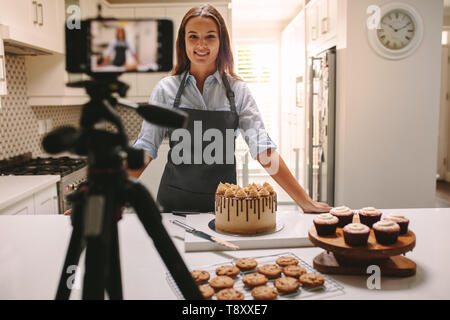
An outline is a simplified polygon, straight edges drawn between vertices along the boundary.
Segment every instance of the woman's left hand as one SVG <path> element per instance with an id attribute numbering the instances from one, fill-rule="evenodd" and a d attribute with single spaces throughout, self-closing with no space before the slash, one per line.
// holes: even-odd
<path id="1" fill-rule="evenodd" d="M 304 213 L 327 213 L 333 208 L 329 206 L 329 205 L 325 203 L 317 202 L 311 200 L 306 203 L 302 203 L 300 206 L 302 209 Z"/>

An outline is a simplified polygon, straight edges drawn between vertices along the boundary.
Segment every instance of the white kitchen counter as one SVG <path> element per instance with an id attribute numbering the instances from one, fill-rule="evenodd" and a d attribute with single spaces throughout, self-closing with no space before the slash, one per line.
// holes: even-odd
<path id="1" fill-rule="evenodd" d="M 71 231 L 70 219 L 66 216 L 0 216 L 0 299 L 53 299 L 55 294 Z M 416 233 L 417 243 L 413 251 L 406 255 L 417 263 L 417 272 L 415 276 L 404 278 L 381 277 L 381 290 L 367 288 L 366 282 L 369 276 L 350 276 L 328 275 L 344 287 L 344 294 L 334 297 L 338 299 L 450 299 L 450 273 L 448 269 L 450 262 L 450 242 L 448 238 L 450 223 L 450 208 L 433 208 L 427 209 L 382 210 L 386 213 L 401 211 L 411 219 L 410 228 Z M 135 214 L 126 214 L 119 223 L 121 264 L 124 295 L 125 299 L 177 299 L 166 279 L 166 270 L 151 241 L 147 236 Z M 234 251 L 202 252 L 184 252 L 184 231 L 167 221 L 175 217 L 170 214 L 164 214 L 164 223 L 190 269 L 199 266 L 225 262 L 237 257 L 248 257 L 291 252 L 312 265 L 313 258 L 324 250 L 318 248 L 299 248 Z M 73 291 L 71 298 L 78 299 L 81 295 L 81 289 Z M 81 259 L 82 267 L 85 260 Z"/>
<path id="2" fill-rule="evenodd" d="M 0 210 L 4 209 L 22 199 L 24 199 L 31 195 L 44 189 L 60 181 L 60 175 L 50 175 L 28 176 L 14 176 L 0 176 Z"/>

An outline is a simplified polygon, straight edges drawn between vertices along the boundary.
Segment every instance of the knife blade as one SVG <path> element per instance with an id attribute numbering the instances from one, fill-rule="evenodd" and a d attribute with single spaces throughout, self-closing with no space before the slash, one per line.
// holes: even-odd
<path id="1" fill-rule="evenodd" d="M 219 238 L 210 235 L 204 232 L 191 227 L 178 220 L 170 220 L 170 222 L 185 229 L 188 232 L 194 235 L 226 247 L 235 250 L 239 249 L 239 246 Z"/>

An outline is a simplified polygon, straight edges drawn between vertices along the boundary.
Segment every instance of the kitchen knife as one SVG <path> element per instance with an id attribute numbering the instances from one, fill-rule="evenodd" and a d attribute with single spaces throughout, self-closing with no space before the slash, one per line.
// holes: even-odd
<path id="1" fill-rule="evenodd" d="M 177 220 L 170 220 L 170 222 L 183 228 L 188 232 L 193 234 L 194 235 L 205 239 L 218 244 L 234 250 L 236 250 L 240 248 L 236 245 L 219 238 L 210 235 L 204 232 L 195 229 Z"/>

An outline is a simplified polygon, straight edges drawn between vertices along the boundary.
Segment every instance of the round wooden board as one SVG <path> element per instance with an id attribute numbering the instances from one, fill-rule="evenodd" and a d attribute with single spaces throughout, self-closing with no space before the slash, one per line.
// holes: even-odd
<path id="1" fill-rule="evenodd" d="M 371 229 L 367 245 L 358 247 L 354 247 L 350 246 L 345 243 L 342 228 L 337 228 L 335 235 L 329 236 L 319 236 L 314 225 L 309 228 L 309 240 L 315 245 L 324 249 L 328 252 L 333 252 L 336 258 L 345 258 L 346 260 L 359 261 L 369 261 L 386 259 L 392 256 L 396 256 L 410 251 L 415 247 L 416 239 L 415 235 L 410 229 L 405 235 L 399 235 L 398 240 L 395 244 L 387 246 L 379 244 L 376 240 L 373 229 Z"/>

